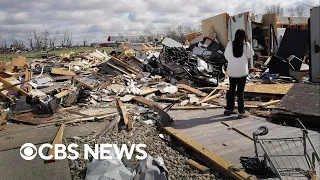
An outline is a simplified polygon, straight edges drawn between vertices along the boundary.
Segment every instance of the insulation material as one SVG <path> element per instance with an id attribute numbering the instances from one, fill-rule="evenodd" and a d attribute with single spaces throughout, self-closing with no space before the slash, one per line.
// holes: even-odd
<path id="1" fill-rule="evenodd" d="M 142 161 L 140 161 L 136 169 L 137 174 L 134 179 L 135 180 L 147 180 L 151 179 L 158 180 L 165 180 L 169 179 L 169 173 L 165 166 L 163 159 L 160 157 L 153 159 L 149 154 L 146 159 Z"/>

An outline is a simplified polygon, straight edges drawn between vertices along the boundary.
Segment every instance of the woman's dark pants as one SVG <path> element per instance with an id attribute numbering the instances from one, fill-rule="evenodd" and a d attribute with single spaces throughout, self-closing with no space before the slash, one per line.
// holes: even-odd
<path id="1" fill-rule="evenodd" d="M 246 82 L 246 75 L 245 77 L 235 78 L 229 77 L 229 89 L 227 93 L 227 105 L 226 110 L 228 110 L 233 111 L 235 106 L 235 93 L 237 87 L 238 105 L 238 110 L 240 114 L 244 114 L 245 113 L 244 106 L 244 90 Z"/>

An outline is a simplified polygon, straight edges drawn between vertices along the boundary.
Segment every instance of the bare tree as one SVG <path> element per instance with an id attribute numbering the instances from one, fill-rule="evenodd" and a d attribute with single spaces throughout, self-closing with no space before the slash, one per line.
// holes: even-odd
<path id="1" fill-rule="evenodd" d="M 49 39 L 50 33 L 46 28 L 41 34 L 42 43 L 43 47 L 42 48 L 46 50 L 47 50 L 47 49 L 49 46 Z"/>
<path id="2" fill-rule="evenodd" d="M 283 16 L 284 13 L 283 8 L 280 4 L 275 4 L 273 5 L 267 6 L 266 8 L 266 12 L 269 13 L 274 13 L 280 16 Z"/>
<path id="3" fill-rule="evenodd" d="M 65 29 L 59 37 L 61 45 L 61 46 L 70 47 L 71 47 L 73 39 L 72 33 L 73 32 L 68 29 Z"/>
<path id="4" fill-rule="evenodd" d="M 24 42 L 21 40 L 17 40 L 14 38 L 13 37 L 12 45 L 11 46 L 14 51 L 17 50 L 24 50 L 25 48 Z"/>
<path id="5" fill-rule="evenodd" d="M 83 36 L 83 47 L 86 47 L 87 43 L 87 37 Z"/>
<path id="6" fill-rule="evenodd" d="M 295 8 L 292 7 L 288 9 L 288 11 L 291 17 L 295 16 Z"/>
<path id="7" fill-rule="evenodd" d="M 0 48 L 6 49 L 7 47 L 7 40 L 6 36 L 0 36 Z"/>
<path id="8" fill-rule="evenodd" d="M 34 48 L 38 50 L 42 49 L 43 45 L 43 43 L 42 36 L 38 34 L 38 33 L 34 28 L 32 31 L 34 42 Z"/>
<path id="9" fill-rule="evenodd" d="M 56 31 L 56 33 L 51 35 L 48 37 L 49 45 L 50 48 L 53 49 L 55 48 L 55 42 L 57 41 L 59 33 L 59 31 Z"/>
<path id="10" fill-rule="evenodd" d="M 305 14 L 305 10 L 303 5 L 298 5 L 295 9 L 295 11 L 298 17 L 303 17 Z"/>
<path id="11" fill-rule="evenodd" d="M 33 31 L 35 30 L 29 29 L 27 30 L 26 30 L 25 34 L 25 38 L 27 42 L 30 49 L 34 49 L 34 38 Z"/>

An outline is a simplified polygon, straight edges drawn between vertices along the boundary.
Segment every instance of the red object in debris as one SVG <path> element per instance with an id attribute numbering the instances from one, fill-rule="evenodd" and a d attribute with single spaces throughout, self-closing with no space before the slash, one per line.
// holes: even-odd
<path id="1" fill-rule="evenodd" d="M 108 36 L 108 37 L 107 41 L 111 41 L 111 36 Z"/>

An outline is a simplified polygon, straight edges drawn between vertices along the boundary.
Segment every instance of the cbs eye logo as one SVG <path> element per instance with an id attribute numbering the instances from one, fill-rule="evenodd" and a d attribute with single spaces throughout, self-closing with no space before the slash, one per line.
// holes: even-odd
<path id="1" fill-rule="evenodd" d="M 32 160 L 36 157 L 37 153 L 37 149 L 35 145 L 31 143 L 26 143 L 22 145 L 20 149 L 20 154 L 23 159 L 28 160 Z"/>

